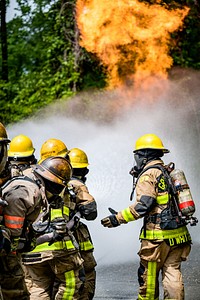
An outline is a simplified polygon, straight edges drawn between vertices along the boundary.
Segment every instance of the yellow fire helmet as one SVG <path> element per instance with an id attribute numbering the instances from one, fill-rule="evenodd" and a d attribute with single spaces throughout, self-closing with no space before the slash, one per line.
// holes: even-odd
<path id="1" fill-rule="evenodd" d="M 58 139 L 52 138 L 44 142 L 41 148 L 40 153 L 40 163 L 45 159 L 52 156 L 57 156 L 66 157 L 69 152 L 69 151 L 65 143 Z"/>
<path id="2" fill-rule="evenodd" d="M 69 156 L 71 164 L 73 168 L 84 168 L 88 166 L 89 165 L 88 160 L 88 158 L 85 152 L 82 150 L 78 148 L 72 148 L 69 153 Z"/>
<path id="3" fill-rule="evenodd" d="M 8 157 L 28 157 L 34 154 L 35 150 L 35 149 L 33 146 L 32 140 L 27 136 L 22 134 L 19 135 L 14 137 L 11 141 L 10 146 L 8 152 Z"/>
<path id="4" fill-rule="evenodd" d="M 6 130 L 3 124 L 0 122 L 0 142 L 4 142 L 9 143 L 10 141 L 8 138 Z"/>
<path id="5" fill-rule="evenodd" d="M 152 149 L 163 150 L 163 153 L 169 153 L 169 150 L 165 148 L 161 140 L 157 135 L 153 134 L 146 134 L 142 136 L 136 141 L 135 146 L 134 153 L 139 150 L 148 149 Z"/>

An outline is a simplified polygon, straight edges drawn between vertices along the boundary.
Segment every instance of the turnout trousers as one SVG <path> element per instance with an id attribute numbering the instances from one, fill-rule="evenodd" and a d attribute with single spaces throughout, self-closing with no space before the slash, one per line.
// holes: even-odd
<path id="1" fill-rule="evenodd" d="M 169 246 L 165 241 L 156 241 L 142 240 L 141 245 L 140 251 L 137 253 L 140 257 L 140 266 L 138 270 L 138 279 L 140 287 L 139 290 L 138 300 L 159 300 L 159 274 L 162 273 L 162 280 L 164 295 L 163 299 L 174 300 L 184 300 L 184 285 L 181 272 L 181 262 L 186 260 L 190 252 L 191 248 L 191 243 L 185 243 L 173 246 Z"/>
<path id="2" fill-rule="evenodd" d="M 96 272 L 95 268 L 96 264 L 96 261 L 93 254 L 93 251 L 80 251 L 81 256 L 84 260 L 83 265 L 85 273 L 85 282 L 80 296 L 79 300 L 91 300 L 93 299 L 95 294 L 96 278 Z"/>
<path id="3" fill-rule="evenodd" d="M 28 290 L 27 289 L 25 282 L 25 277 L 21 262 L 21 255 L 16 253 L 9 253 L 8 255 L 0 257 L 0 282 L 1 294 L 0 299 L 7 300 L 28 300 L 30 299 Z"/>
<path id="4" fill-rule="evenodd" d="M 84 275 L 82 264 L 82 259 L 80 258 L 80 254 L 77 253 L 77 255 L 60 256 L 52 258 L 53 259 L 43 261 L 39 263 L 31 264 L 26 265 L 26 272 L 31 278 L 33 284 L 29 284 L 30 300 L 48 300 L 52 299 L 59 300 L 79 300 L 81 288 L 84 280 Z M 57 289 L 56 294 L 52 295 L 55 282 L 59 282 Z"/>

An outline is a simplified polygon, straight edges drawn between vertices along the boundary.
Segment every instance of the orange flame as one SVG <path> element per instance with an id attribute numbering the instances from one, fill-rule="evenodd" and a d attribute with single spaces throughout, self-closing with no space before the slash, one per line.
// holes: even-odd
<path id="1" fill-rule="evenodd" d="M 128 79 L 134 80 L 136 85 L 143 80 L 155 75 L 162 78 L 167 78 L 167 70 L 172 66 L 173 61 L 169 54 L 170 34 L 176 30 L 181 26 L 186 15 L 188 14 L 189 8 L 170 10 L 165 7 L 158 4 L 149 4 L 135 0 L 77 0 L 76 7 L 76 16 L 81 38 L 80 43 L 87 51 L 96 54 L 108 71 L 108 86 L 111 88 L 122 85 Z"/>

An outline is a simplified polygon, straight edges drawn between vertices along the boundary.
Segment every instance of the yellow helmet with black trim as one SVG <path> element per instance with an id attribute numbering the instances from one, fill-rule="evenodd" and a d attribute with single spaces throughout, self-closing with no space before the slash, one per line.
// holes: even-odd
<path id="1" fill-rule="evenodd" d="M 134 153 L 137 151 L 146 149 L 150 149 L 161 150 L 164 152 L 162 153 L 169 153 L 169 150 L 165 148 L 162 142 L 162 141 L 157 135 L 153 134 L 146 134 L 137 139 L 137 140 L 135 144 Z"/>

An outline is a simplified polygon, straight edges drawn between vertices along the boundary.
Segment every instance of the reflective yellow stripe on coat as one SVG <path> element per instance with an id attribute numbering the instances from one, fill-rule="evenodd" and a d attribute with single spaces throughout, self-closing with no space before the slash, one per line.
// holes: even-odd
<path id="1" fill-rule="evenodd" d="M 71 240 L 68 241 L 58 241 L 54 243 L 51 245 L 50 246 L 48 242 L 46 242 L 44 243 L 39 245 L 33 250 L 30 252 L 42 252 L 47 251 L 62 250 L 63 248 L 63 250 L 67 249 L 65 250 L 75 249 L 75 248 Z"/>
<path id="2" fill-rule="evenodd" d="M 169 194 L 167 193 L 159 196 L 157 196 L 156 200 L 159 205 L 164 205 L 168 203 L 169 199 Z"/>
<path id="3" fill-rule="evenodd" d="M 162 240 L 166 239 L 175 238 L 178 240 L 176 241 L 180 241 L 179 243 L 190 241 L 188 240 L 191 239 L 190 235 L 186 226 L 184 226 L 179 228 L 170 230 L 146 230 L 146 234 L 144 236 L 144 231 L 143 229 L 140 235 L 140 239 L 156 240 Z"/>
<path id="4" fill-rule="evenodd" d="M 95 249 L 94 248 L 94 247 L 90 241 L 89 239 L 88 241 L 82 242 L 79 243 L 80 250 L 83 251 L 87 251 Z"/>
<path id="5" fill-rule="evenodd" d="M 123 217 L 126 222 L 134 221 L 135 219 L 132 213 L 130 212 L 130 208 L 129 207 L 121 211 Z"/>

